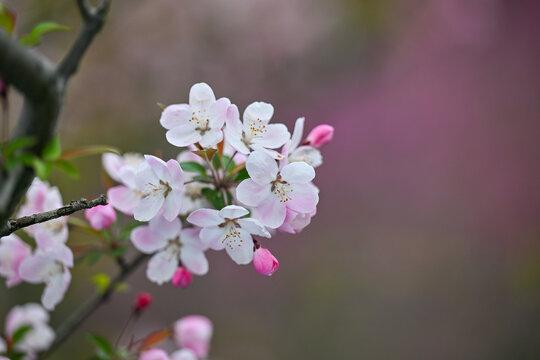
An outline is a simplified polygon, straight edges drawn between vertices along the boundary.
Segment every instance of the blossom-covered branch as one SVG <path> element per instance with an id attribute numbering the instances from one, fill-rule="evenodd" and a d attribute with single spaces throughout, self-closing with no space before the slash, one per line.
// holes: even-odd
<path id="1" fill-rule="evenodd" d="M 21 217 L 21 218 L 9 220 L 7 226 L 0 234 L 0 236 L 6 236 L 18 230 L 32 225 L 41 223 L 69 215 L 81 210 L 88 209 L 101 205 L 107 205 L 107 201 L 106 196 L 103 194 L 98 197 L 90 201 L 84 198 L 79 200 L 70 202 L 70 204 L 64 206 L 54 210 L 44 212 Z"/>
<path id="2" fill-rule="evenodd" d="M 52 137 L 56 129 L 68 80 L 75 72 L 83 56 L 96 34 L 100 31 L 103 24 L 110 4 L 110 0 L 105 0 L 98 6 L 94 8 L 85 0 L 80 0 L 78 4 L 84 21 L 84 25 L 76 41 L 58 68 L 54 67 L 46 58 L 22 46 L 4 31 L 0 29 L 0 77 L 4 79 L 6 83 L 13 85 L 24 97 L 24 105 L 18 122 L 12 134 L 10 139 L 29 138 L 35 139 L 35 145 L 28 149 L 31 154 L 39 156 L 47 143 Z M 7 221 L 14 211 L 20 200 L 31 183 L 34 176 L 34 169 L 19 163 L 8 171 L 0 171 L 0 231 L 4 234 Z"/>

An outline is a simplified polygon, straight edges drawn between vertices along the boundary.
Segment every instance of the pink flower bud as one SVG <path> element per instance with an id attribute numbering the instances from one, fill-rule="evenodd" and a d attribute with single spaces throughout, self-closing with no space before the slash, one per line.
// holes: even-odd
<path id="1" fill-rule="evenodd" d="M 134 310 L 136 313 L 140 313 L 150 306 L 152 303 L 153 299 L 151 295 L 148 293 L 142 292 L 137 295 L 137 297 L 134 306 Z"/>
<path id="2" fill-rule="evenodd" d="M 116 221 L 117 217 L 116 213 L 111 204 L 107 205 L 103 206 L 100 205 L 86 210 L 85 212 L 85 216 L 90 223 L 90 224 L 94 229 L 99 231 L 110 227 L 112 223 Z"/>
<path id="3" fill-rule="evenodd" d="M 173 285 L 177 287 L 186 288 L 189 286 L 192 280 L 192 274 L 184 267 L 182 266 L 178 268 L 177 269 L 174 274 L 172 280 Z"/>
<path id="4" fill-rule="evenodd" d="M 174 337 L 175 341 L 180 348 L 185 348 L 193 351 L 198 358 L 206 358 L 208 354 L 213 330 L 212 322 L 206 317 L 198 315 L 189 315 L 178 320 L 174 325 Z"/>
<path id="5" fill-rule="evenodd" d="M 253 259 L 253 263 L 255 268 L 261 275 L 270 276 L 274 274 L 278 270 L 279 266 L 279 262 L 271 253 L 267 248 L 260 247 L 255 250 Z"/>
<path id="6" fill-rule="evenodd" d="M 319 148 L 327 144 L 332 140 L 334 132 L 334 127 L 325 124 L 314 127 L 305 140 L 310 145 L 316 148 Z"/>

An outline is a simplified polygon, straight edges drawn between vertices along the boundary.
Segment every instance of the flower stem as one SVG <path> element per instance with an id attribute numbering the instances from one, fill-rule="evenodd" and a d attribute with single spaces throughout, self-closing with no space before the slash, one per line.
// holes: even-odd
<path id="1" fill-rule="evenodd" d="M 145 254 L 139 254 L 134 260 L 126 264 L 126 267 L 113 279 L 105 292 L 95 295 L 91 298 L 81 307 L 71 314 L 56 330 L 56 337 L 54 342 L 50 348 L 39 356 L 39 359 L 44 359 L 48 357 L 75 332 L 76 329 L 98 309 L 107 302 L 113 293 L 117 285 L 122 282 L 136 269 L 141 265 L 148 256 Z"/>

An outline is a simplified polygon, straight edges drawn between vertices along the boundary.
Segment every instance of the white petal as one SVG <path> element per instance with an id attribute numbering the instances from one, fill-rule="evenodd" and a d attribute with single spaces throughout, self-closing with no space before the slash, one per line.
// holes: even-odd
<path id="1" fill-rule="evenodd" d="M 292 183 L 307 183 L 311 181 L 315 176 L 315 172 L 313 167 L 304 162 L 295 162 L 287 165 L 281 170 L 281 175 L 283 180 Z"/>
<path id="2" fill-rule="evenodd" d="M 120 181 L 120 178 L 118 173 L 121 168 L 124 164 L 123 158 L 117 154 L 111 153 L 106 153 L 102 155 L 102 163 L 104 168 L 108 174 L 113 180 Z"/>
<path id="3" fill-rule="evenodd" d="M 199 141 L 200 145 L 206 148 L 215 146 L 216 145 L 223 140 L 223 133 L 220 127 L 219 129 L 207 131 L 204 135 L 202 135 Z"/>
<path id="4" fill-rule="evenodd" d="M 304 124 L 305 119 L 306 118 L 302 117 L 297 119 L 294 128 L 293 133 L 291 138 L 291 142 L 289 146 L 289 152 L 292 152 L 299 146 L 302 139 Z"/>
<path id="5" fill-rule="evenodd" d="M 239 184 L 236 190 L 236 196 L 238 200 L 247 206 L 258 206 L 262 202 L 269 196 L 271 195 L 271 186 L 269 183 L 261 186 L 251 179 L 246 179 Z"/>
<path id="6" fill-rule="evenodd" d="M 253 257 L 253 243 L 251 235 L 246 231 L 241 230 L 243 229 L 238 229 L 238 232 L 240 232 L 240 237 L 243 241 L 242 242 L 238 241 L 230 245 L 225 246 L 226 251 L 234 262 L 241 265 L 248 264 L 252 261 Z"/>
<path id="7" fill-rule="evenodd" d="M 240 206 L 234 205 L 230 205 L 225 207 L 219 211 L 221 217 L 223 218 L 234 219 L 242 217 L 248 214 L 249 212 L 248 210 Z"/>
<path id="8" fill-rule="evenodd" d="M 242 140 L 242 131 L 238 132 L 230 127 L 228 122 L 224 129 L 224 133 L 225 141 L 236 150 L 243 154 L 249 154 L 250 150 Z M 237 123 L 240 123 L 239 119 Z"/>
<path id="9" fill-rule="evenodd" d="M 182 262 L 189 271 L 197 275 L 203 275 L 207 273 L 209 268 L 208 263 L 203 251 L 195 247 L 191 246 L 182 246 L 180 256 Z"/>
<path id="10" fill-rule="evenodd" d="M 219 211 L 212 209 L 200 209 L 195 211 L 188 216 L 187 221 L 195 225 L 202 227 L 215 226 L 220 224 L 225 220 L 220 216 Z"/>
<path id="11" fill-rule="evenodd" d="M 164 209 L 163 213 L 163 217 L 170 221 L 178 217 L 182 206 L 182 194 L 181 190 L 173 190 L 168 193 L 165 199 L 163 209 Z"/>
<path id="12" fill-rule="evenodd" d="M 144 155 L 146 161 L 150 168 L 154 173 L 157 177 L 157 179 L 162 180 L 166 182 L 170 182 L 170 174 L 166 163 L 161 159 L 157 157 L 150 155 Z M 153 181 L 148 178 L 147 181 L 155 184 L 158 182 L 154 180 Z"/>
<path id="13" fill-rule="evenodd" d="M 167 129 L 171 129 L 177 126 L 187 123 L 191 117 L 191 113 L 190 108 L 188 104 L 174 104 L 166 107 L 162 114 L 160 119 L 160 123 L 163 127 Z"/>
<path id="14" fill-rule="evenodd" d="M 222 227 L 214 226 L 206 227 L 201 230 L 200 234 L 200 238 L 203 244 L 215 250 L 221 250 L 224 246 L 223 241 L 226 235 L 226 230 Z"/>
<path id="15" fill-rule="evenodd" d="M 171 144 L 178 147 L 184 147 L 195 143 L 199 141 L 201 137 L 199 132 L 195 130 L 195 128 L 190 124 L 185 124 L 176 127 L 166 132 L 166 137 L 167 141 Z"/>
<path id="16" fill-rule="evenodd" d="M 176 218 L 171 221 L 168 220 L 162 216 L 158 216 L 149 222 L 149 226 L 152 232 L 157 236 L 164 239 L 169 240 L 176 238 L 180 233 L 182 227 L 180 219 Z"/>
<path id="17" fill-rule="evenodd" d="M 160 285 L 171 280 L 175 271 L 179 264 L 178 256 L 173 256 L 169 253 L 165 251 L 162 251 L 155 254 L 149 261 L 146 273 L 148 278 L 152 281 Z"/>
<path id="18" fill-rule="evenodd" d="M 275 180 L 278 172 L 278 167 L 276 161 L 269 155 L 262 151 L 253 151 L 249 156 L 246 162 L 246 169 L 252 180 L 261 185 L 269 184 L 271 181 Z"/>
<path id="19" fill-rule="evenodd" d="M 266 148 L 270 148 L 272 149 L 277 148 L 285 144 L 290 138 L 290 134 L 285 125 L 281 124 L 270 124 L 266 126 L 266 132 L 263 133 L 261 137 L 256 138 L 252 140 L 252 143 L 260 145 Z"/>
<path id="20" fill-rule="evenodd" d="M 302 161 L 315 168 L 322 164 L 322 156 L 319 149 L 315 148 L 311 146 L 300 146 L 293 152 L 289 155 L 288 160 L 291 162 L 297 162 Z"/>
<path id="21" fill-rule="evenodd" d="M 136 220 L 141 221 L 148 221 L 157 215 L 162 206 L 164 202 L 163 196 L 156 196 L 150 195 L 142 199 L 133 210 L 133 215 Z"/>
<path id="22" fill-rule="evenodd" d="M 180 238 L 182 245 L 192 246 L 197 248 L 201 250 L 205 250 L 209 247 L 205 245 L 202 242 L 200 238 L 200 233 L 201 229 L 199 228 L 188 228 L 181 231 Z"/>
<path id="23" fill-rule="evenodd" d="M 238 222 L 240 224 L 241 228 L 245 230 L 251 234 L 269 238 L 271 237 L 270 233 L 268 232 L 264 226 L 259 220 L 252 218 L 248 218 L 244 219 L 239 219 Z"/>
<path id="24" fill-rule="evenodd" d="M 216 101 L 215 96 L 211 88 L 208 84 L 202 82 L 193 85 L 190 91 L 189 98 L 189 102 L 192 107 L 201 108 L 206 108 Z"/>
<path id="25" fill-rule="evenodd" d="M 25 259 L 21 264 L 19 270 L 19 274 L 22 279 L 28 282 L 33 283 L 38 283 L 43 282 L 44 276 L 47 269 L 54 261 L 48 257 L 42 254 L 37 253 L 30 257 Z"/>
<path id="26" fill-rule="evenodd" d="M 225 123 L 228 108 L 231 104 L 230 100 L 224 97 L 219 99 L 210 106 L 209 111 L 210 116 L 209 121 L 209 127 L 212 129 L 221 129 Z"/>
<path id="27" fill-rule="evenodd" d="M 258 122 L 259 120 L 264 123 L 268 123 L 273 115 L 274 110 L 272 105 L 264 102 L 254 102 L 246 107 L 243 115 L 244 123 L 244 129 L 246 129 L 247 122 Z"/>
<path id="28" fill-rule="evenodd" d="M 309 213 L 315 210 L 317 204 L 319 200 L 318 190 L 313 184 L 309 183 L 307 184 L 295 184 L 291 185 L 292 191 L 292 198 L 286 204 L 287 207 L 295 211 L 302 213 Z"/>
<path id="29" fill-rule="evenodd" d="M 71 281 L 71 274 L 65 268 L 65 271 L 54 276 L 47 284 L 42 295 L 41 300 L 43 305 L 47 310 L 52 311 L 61 300 L 63 299 L 64 295 L 68 288 Z"/>
<path id="30" fill-rule="evenodd" d="M 180 165 L 178 161 L 171 159 L 166 163 L 169 174 L 169 185 L 174 189 L 180 189 L 183 187 L 184 183 L 184 175 Z"/>
<path id="31" fill-rule="evenodd" d="M 285 219 L 286 213 L 286 203 L 282 202 L 275 196 L 269 196 L 266 200 L 261 203 L 257 208 L 257 213 L 262 223 L 266 226 L 272 228 L 276 228 L 282 225 Z"/>

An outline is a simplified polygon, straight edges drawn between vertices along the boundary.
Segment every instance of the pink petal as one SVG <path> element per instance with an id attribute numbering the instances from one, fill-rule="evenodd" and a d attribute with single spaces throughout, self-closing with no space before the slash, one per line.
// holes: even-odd
<path id="1" fill-rule="evenodd" d="M 160 124 L 165 128 L 169 130 L 177 126 L 187 123 L 191 117 L 191 113 L 190 108 L 188 104 L 174 104 L 166 107 L 161 116 L 160 120 Z"/>
<path id="2" fill-rule="evenodd" d="M 295 211 L 302 213 L 309 213 L 315 210 L 317 204 L 319 200 L 318 192 L 316 187 L 310 183 L 306 184 L 294 184 L 291 186 L 292 190 L 292 199 L 286 203 L 287 208 L 289 208 Z"/>
<path id="3" fill-rule="evenodd" d="M 222 218 L 234 219 L 242 217 L 248 214 L 249 212 L 248 210 L 240 206 L 234 205 L 229 205 L 220 210 L 219 213 Z"/>
<path id="4" fill-rule="evenodd" d="M 161 159 L 157 157 L 150 155 L 144 155 L 145 159 L 151 170 L 152 170 L 159 180 L 162 180 L 166 182 L 170 182 L 170 174 L 166 163 Z M 149 182 L 156 183 L 155 181 L 147 181 Z"/>
<path id="5" fill-rule="evenodd" d="M 163 217 L 169 221 L 171 221 L 178 217 L 182 206 L 182 194 L 181 189 L 176 189 L 178 190 L 173 190 L 169 192 L 165 199 L 163 207 Z"/>
<path id="6" fill-rule="evenodd" d="M 151 349 L 141 353 L 139 360 L 169 360 L 169 356 L 168 355 L 164 350 L 160 349 Z"/>
<path id="7" fill-rule="evenodd" d="M 266 198 L 271 195 L 271 187 L 270 183 L 261 186 L 251 179 L 246 179 L 237 186 L 236 193 L 237 198 L 239 201 L 247 206 L 258 206 L 261 202 L 265 201 Z"/>
<path id="8" fill-rule="evenodd" d="M 134 246 L 140 251 L 147 254 L 150 254 L 160 249 L 161 249 L 167 245 L 168 239 L 163 237 L 157 236 L 152 232 L 149 226 L 140 226 L 131 231 L 131 240 Z"/>
<path id="9" fill-rule="evenodd" d="M 184 175 L 180 165 L 178 161 L 171 159 L 166 163 L 169 174 L 169 185 L 174 189 L 180 189 L 183 187 L 184 181 Z"/>
<path id="10" fill-rule="evenodd" d="M 149 222 L 149 227 L 153 234 L 158 237 L 168 240 L 174 239 L 174 238 L 178 237 L 182 229 L 182 225 L 180 219 L 174 218 L 171 222 L 162 216 L 157 216 Z"/>
<path id="11" fill-rule="evenodd" d="M 192 246 L 182 246 L 180 256 L 180 258 L 184 266 L 191 272 L 197 275 L 205 275 L 208 271 L 208 262 L 204 254 L 204 252 L 197 248 Z"/>
<path id="12" fill-rule="evenodd" d="M 179 261 L 177 257 L 173 256 L 166 251 L 162 251 L 155 254 L 149 261 L 146 273 L 148 278 L 152 281 L 160 285 L 171 280 L 178 265 Z"/>
<path id="13" fill-rule="evenodd" d="M 284 202 L 280 202 L 276 196 L 270 196 L 257 207 L 257 211 L 259 218 L 263 224 L 271 228 L 277 228 L 282 225 L 285 219 L 286 213 L 286 205 Z"/>
<path id="14" fill-rule="evenodd" d="M 164 201 L 163 196 L 153 196 L 151 195 L 141 199 L 137 205 L 133 210 L 133 214 L 135 219 L 139 221 L 148 221 L 157 215 L 163 205 Z"/>
<path id="15" fill-rule="evenodd" d="M 43 282 L 43 277 L 47 269 L 51 264 L 53 260 L 46 256 L 38 253 L 34 255 L 23 260 L 19 268 L 19 274 L 21 278 L 25 281 L 32 283 L 39 283 Z"/>
<path id="16" fill-rule="evenodd" d="M 121 185 L 110 188 L 108 191 L 107 195 L 109 203 L 118 210 L 128 215 L 132 215 L 133 209 L 141 199 L 139 191 L 134 190 L 122 185 Z"/>
<path id="17" fill-rule="evenodd" d="M 200 209 L 195 211 L 188 216 L 187 221 L 193 224 L 201 227 L 216 226 L 222 223 L 225 220 L 220 216 L 219 211 L 211 209 Z"/>

